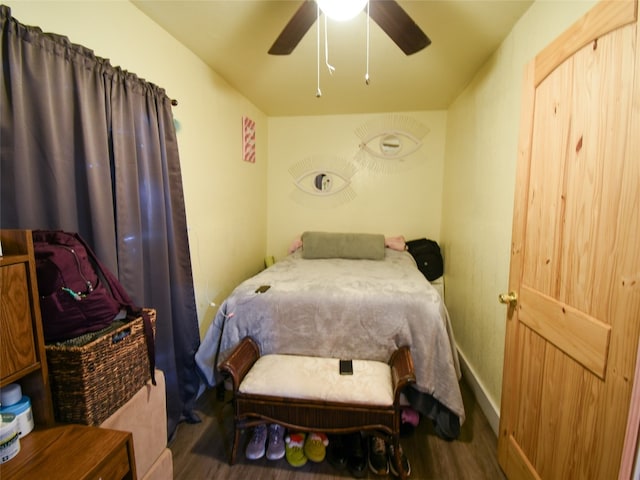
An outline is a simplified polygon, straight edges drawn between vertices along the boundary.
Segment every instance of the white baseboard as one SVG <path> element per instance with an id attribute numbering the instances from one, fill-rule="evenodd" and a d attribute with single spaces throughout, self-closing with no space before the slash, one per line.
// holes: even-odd
<path id="1" fill-rule="evenodd" d="M 499 408 L 491 401 L 487 395 L 484 387 L 471 367 L 463 353 L 458 348 L 458 353 L 462 374 L 462 375 L 472 391 L 480 408 L 486 417 L 494 433 L 498 436 L 500 415 Z"/>

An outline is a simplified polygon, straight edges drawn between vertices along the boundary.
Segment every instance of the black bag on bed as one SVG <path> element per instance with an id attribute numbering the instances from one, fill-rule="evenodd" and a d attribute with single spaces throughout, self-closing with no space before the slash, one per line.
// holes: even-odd
<path id="1" fill-rule="evenodd" d="M 441 254 L 439 245 L 435 241 L 424 238 L 408 241 L 406 243 L 409 253 L 413 256 L 419 269 L 429 281 L 435 280 L 443 275 L 443 258 Z"/>

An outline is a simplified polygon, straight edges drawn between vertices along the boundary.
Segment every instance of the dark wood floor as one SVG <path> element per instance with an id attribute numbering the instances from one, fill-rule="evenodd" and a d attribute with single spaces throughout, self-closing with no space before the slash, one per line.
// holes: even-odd
<path id="1" fill-rule="evenodd" d="M 232 412 L 230 405 L 216 400 L 215 391 L 211 390 L 204 393 L 198 401 L 196 411 L 203 422 L 196 424 L 180 424 L 169 446 L 173 454 L 175 480 L 227 479 L 276 480 L 303 479 L 308 480 L 326 480 L 340 478 L 352 478 L 348 471 L 336 471 L 327 461 L 318 464 L 309 462 L 303 468 L 293 468 L 285 460 L 269 461 L 264 458 L 256 461 L 245 460 L 244 453 L 247 435 L 243 435 L 237 457 L 237 463 L 233 466 L 228 465 L 229 452 L 233 436 Z M 467 417 L 458 439 L 451 442 L 444 441 L 435 434 L 430 421 L 423 419 L 412 435 L 402 439 L 401 443 L 411 463 L 411 479 L 464 480 L 504 480 L 505 478 L 498 465 L 496 457 L 496 437 L 467 386 L 462 382 L 463 399 Z M 368 472 L 368 479 L 380 479 L 384 478 Z"/>

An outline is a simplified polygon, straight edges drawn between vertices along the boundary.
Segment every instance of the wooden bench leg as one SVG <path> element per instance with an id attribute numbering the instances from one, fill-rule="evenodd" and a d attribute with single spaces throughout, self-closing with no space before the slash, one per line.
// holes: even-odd
<path id="1" fill-rule="evenodd" d="M 234 425 L 234 439 L 231 451 L 229 463 L 230 465 L 234 465 L 236 458 L 237 451 L 239 443 L 241 429 L 236 425 Z"/>
<path id="2" fill-rule="evenodd" d="M 404 466 L 402 461 L 402 457 L 400 447 L 399 436 L 395 435 L 391 438 L 394 446 L 394 450 L 395 464 L 398 468 L 398 473 L 401 479 L 405 480 L 409 478 L 408 472 L 405 471 Z"/>

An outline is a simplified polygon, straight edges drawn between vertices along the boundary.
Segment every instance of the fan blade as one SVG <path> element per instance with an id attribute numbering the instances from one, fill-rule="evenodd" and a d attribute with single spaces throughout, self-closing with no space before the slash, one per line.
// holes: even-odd
<path id="1" fill-rule="evenodd" d="M 268 53 L 272 55 L 287 55 L 292 52 L 306 33 L 317 19 L 317 6 L 314 0 L 305 0 L 290 20 L 269 50 Z"/>
<path id="2" fill-rule="evenodd" d="M 431 44 L 431 41 L 421 29 L 396 1 L 392 0 L 370 0 L 369 11 L 370 16 L 381 28 L 402 50 L 406 55 L 410 55 L 419 51 Z"/>

